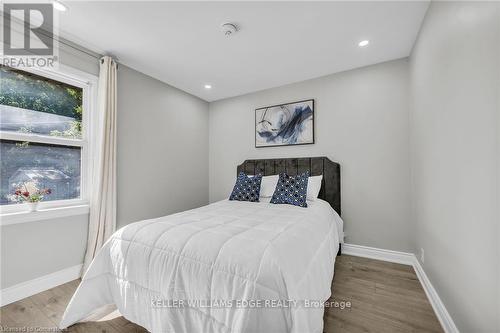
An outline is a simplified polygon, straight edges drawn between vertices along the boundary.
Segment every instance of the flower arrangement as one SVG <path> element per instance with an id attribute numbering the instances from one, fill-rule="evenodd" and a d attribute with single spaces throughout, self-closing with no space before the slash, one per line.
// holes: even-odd
<path id="1" fill-rule="evenodd" d="M 36 204 L 43 200 L 45 195 L 51 194 L 52 192 L 50 188 L 42 189 L 38 188 L 35 182 L 27 182 L 16 188 L 14 194 L 10 196 L 12 201 L 23 203 L 22 202 L 32 203 L 32 210 L 36 209 Z"/>

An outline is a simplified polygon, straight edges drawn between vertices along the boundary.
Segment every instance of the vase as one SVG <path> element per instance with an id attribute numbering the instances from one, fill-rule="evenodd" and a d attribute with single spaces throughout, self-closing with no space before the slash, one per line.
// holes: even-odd
<path id="1" fill-rule="evenodd" d="M 30 212 L 34 212 L 38 210 L 37 209 L 39 204 L 39 202 L 29 202 L 28 204 L 29 210 Z"/>

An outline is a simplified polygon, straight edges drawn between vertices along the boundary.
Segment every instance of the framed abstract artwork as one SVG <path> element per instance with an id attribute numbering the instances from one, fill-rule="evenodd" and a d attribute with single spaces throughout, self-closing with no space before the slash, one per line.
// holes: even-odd
<path id="1" fill-rule="evenodd" d="M 300 101 L 255 109 L 255 148 L 277 146 L 314 144 L 314 99 Z"/>

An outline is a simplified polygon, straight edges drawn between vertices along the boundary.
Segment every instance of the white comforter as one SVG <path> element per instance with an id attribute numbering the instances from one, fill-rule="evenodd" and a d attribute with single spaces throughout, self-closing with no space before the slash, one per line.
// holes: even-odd
<path id="1" fill-rule="evenodd" d="M 241 202 L 224 200 L 210 205 L 176 214 L 131 224 L 117 231 L 99 252 L 83 278 L 64 315 L 60 327 L 65 328 L 92 315 L 100 314 L 115 305 L 123 316 L 153 332 L 219 333 L 226 332 L 311 332 L 323 332 L 323 306 L 308 307 L 304 301 L 325 301 L 329 298 L 335 260 L 338 249 L 341 220 L 327 202 L 320 200 L 310 203 L 308 208 L 262 203 Z"/>

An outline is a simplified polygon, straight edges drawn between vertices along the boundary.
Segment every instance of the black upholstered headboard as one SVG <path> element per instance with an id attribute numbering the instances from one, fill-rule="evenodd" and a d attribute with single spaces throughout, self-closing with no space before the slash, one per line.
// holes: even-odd
<path id="1" fill-rule="evenodd" d="M 250 160 L 246 160 L 237 167 L 237 172 L 243 171 L 243 172 L 254 175 L 260 173 L 264 175 L 274 175 L 283 172 L 292 175 L 304 172 L 309 171 L 311 176 L 323 175 L 322 185 L 319 195 L 320 198 L 328 202 L 339 215 L 341 214 L 341 198 L 340 175 L 340 165 L 332 161 L 326 157 L 307 157 L 305 158 L 262 159 Z"/>

